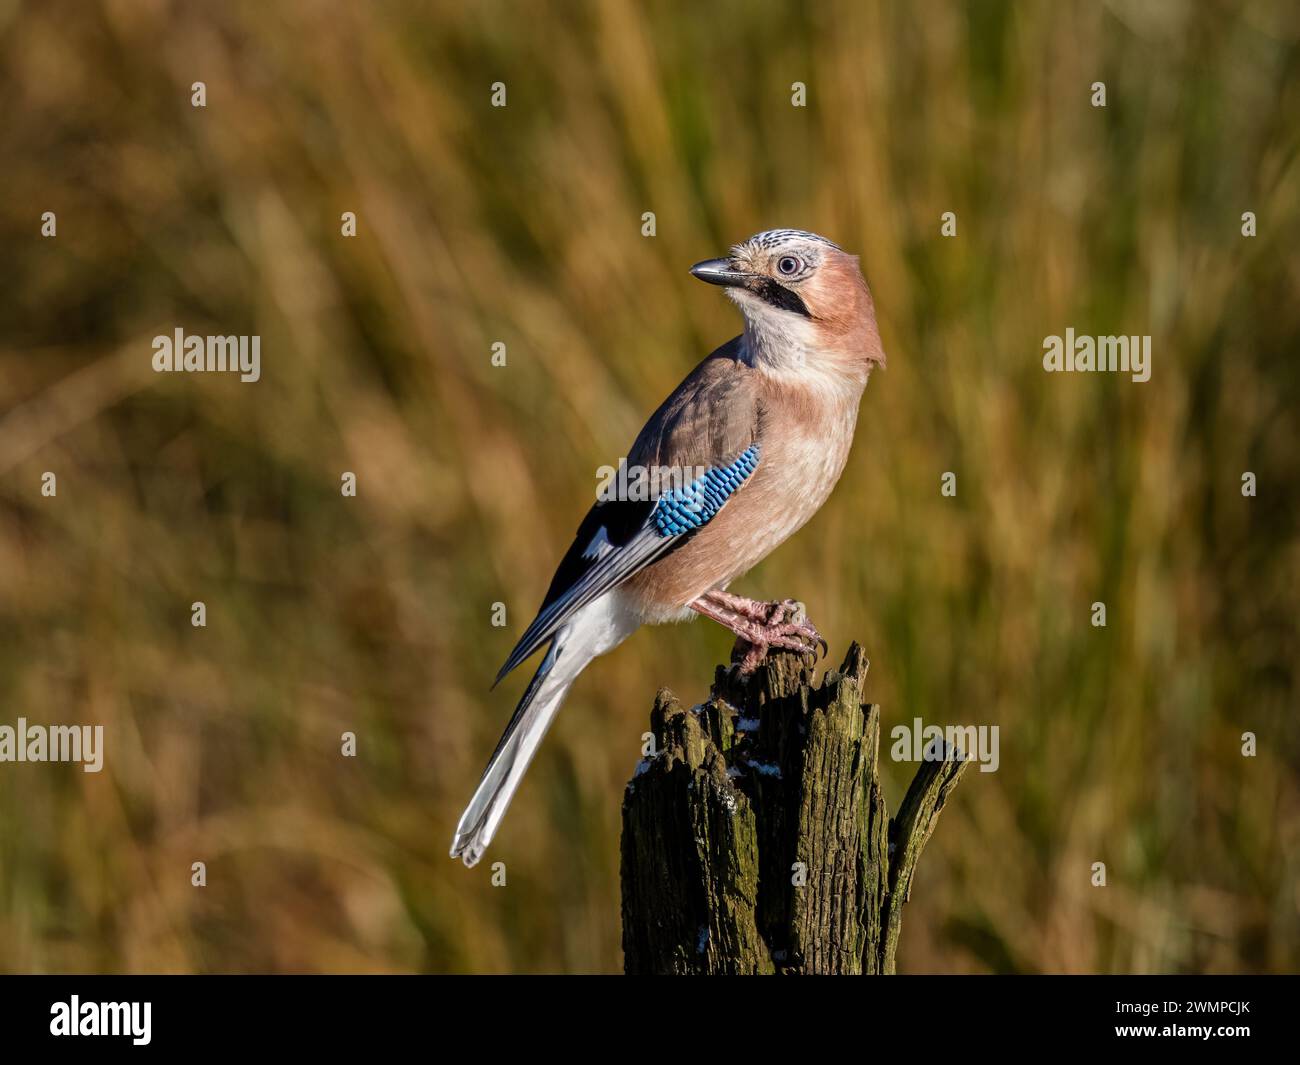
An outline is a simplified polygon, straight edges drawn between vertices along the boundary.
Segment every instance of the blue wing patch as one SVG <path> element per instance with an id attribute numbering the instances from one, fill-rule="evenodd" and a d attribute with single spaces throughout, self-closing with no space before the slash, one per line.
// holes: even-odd
<path id="1" fill-rule="evenodd" d="M 730 497 L 748 478 L 758 465 L 760 445 L 756 443 L 749 447 L 729 465 L 709 468 L 704 475 L 689 485 L 661 495 L 650 519 L 662 537 L 679 535 L 698 529 L 710 521 Z"/>

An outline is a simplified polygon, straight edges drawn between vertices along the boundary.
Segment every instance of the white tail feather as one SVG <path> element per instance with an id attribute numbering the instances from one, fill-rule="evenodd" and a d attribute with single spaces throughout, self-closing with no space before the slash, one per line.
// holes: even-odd
<path id="1" fill-rule="evenodd" d="M 468 867 L 476 864 L 491 841 L 525 773 L 572 684 L 592 659 L 613 648 L 635 629 L 637 623 L 623 608 L 619 593 L 609 593 L 581 609 L 556 634 L 487 767 L 479 785 L 459 821 L 451 848 L 451 857 L 460 857 Z"/>

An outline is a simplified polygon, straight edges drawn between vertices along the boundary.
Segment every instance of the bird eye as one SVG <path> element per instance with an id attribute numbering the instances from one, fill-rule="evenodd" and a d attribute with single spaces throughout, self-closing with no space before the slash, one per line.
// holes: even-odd
<path id="1" fill-rule="evenodd" d="M 801 270 L 803 264 L 799 259 L 793 256 L 784 256 L 779 259 L 777 266 L 778 270 L 782 275 L 789 276 L 796 274 Z"/>

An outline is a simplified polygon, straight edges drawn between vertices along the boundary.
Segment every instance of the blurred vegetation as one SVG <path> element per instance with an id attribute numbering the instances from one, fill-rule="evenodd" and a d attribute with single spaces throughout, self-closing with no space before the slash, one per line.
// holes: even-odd
<path id="1" fill-rule="evenodd" d="M 851 465 L 823 513 L 735 590 L 804 599 L 837 654 L 862 639 L 887 728 L 913 720 L 1001 725 L 1001 770 L 972 776 L 932 842 L 906 919 L 901 971 L 1280 971 L 1300 969 L 1300 726 L 1297 722 L 1300 282 L 1300 16 L 1294 3 L 766 3 L 408 4 L 402 3 L 0 2 L 0 722 L 103 723 L 107 768 L 0 764 L 0 971 L 617 971 L 619 806 L 657 685 L 698 701 L 731 640 L 705 623 L 643 631 L 588 671 L 561 715 L 487 858 L 508 863 L 506 888 L 446 858 L 452 827 L 527 677 L 487 690 L 595 492 L 597 468 L 622 456 L 645 417 L 700 357 L 739 331 L 734 308 L 685 269 L 764 227 L 808 227 L 862 254 L 890 361 L 868 386 Z M 151 373 L 151 338 L 175 329 L 262 335 L 262 381 Z M 1152 380 L 1043 373 L 1043 337 L 1076 331 L 1154 335 Z M 912 768 L 884 765 L 893 803 Z M 359 757 L 339 757 L 342 731 L 358 733 Z M 57 239 L 38 236 L 43 210 L 57 212 Z M 957 212 L 958 237 L 939 237 L 942 212 Z M 493 81 L 507 83 L 508 107 L 488 106 Z M 188 624 L 194 600 L 207 602 L 207 629 Z M 208 887 L 189 886 L 194 860 L 208 863 Z M 43 471 L 58 473 L 58 497 L 40 497 Z M 358 473 L 358 498 L 339 495 L 345 470 Z M 1088 624 L 1093 601 L 1109 605 L 1105 629 Z M 808 107 L 790 106 L 792 82 L 807 82 Z M 340 213 L 352 210 L 360 235 L 340 237 Z M 1092 862 L 1107 863 L 1108 887 L 1090 886 Z M 955 500 L 938 492 L 947 470 L 959 474 Z M 640 236 L 642 212 L 657 213 L 657 237 Z M 189 105 L 196 80 L 207 83 L 207 109 Z M 1240 495 L 1245 470 L 1258 475 L 1258 498 Z M 1244 731 L 1258 734 L 1258 757 L 1241 757 Z M 1258 237 L 1240 235 L 1245 210 L 1258 214 Z"/>

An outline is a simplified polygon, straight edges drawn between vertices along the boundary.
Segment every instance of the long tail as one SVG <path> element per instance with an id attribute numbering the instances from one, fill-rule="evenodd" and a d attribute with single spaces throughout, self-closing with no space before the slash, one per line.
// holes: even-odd
<path id="1" fill-rule="evenodd" d="M 606 596 L 579 611 L 552 639 L 546 655 L 520 701 L 485 770 L 483 777 L 458 823 L 450 853 L 470 867 L 477 863 L 492 839 L 536 751 L 574 681 L 591 660 L 620 643 L 635 627 L 615 609 L 614 596 Z"/>

